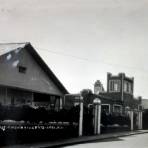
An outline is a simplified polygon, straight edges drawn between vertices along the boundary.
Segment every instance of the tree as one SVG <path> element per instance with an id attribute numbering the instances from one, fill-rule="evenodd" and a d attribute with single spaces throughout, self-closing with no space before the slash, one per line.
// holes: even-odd
<path id="1" fill-rule="evenodd" d="M 89 106 L 87 105 L 92 103 L 93 96 L 93 93 L 91 89 L 83 89 L 81 92 L 81 94 L 83 98 L 84 102 L 83 102 L 85 106 Z"/>
<path id="2" fill-rule="evenodd" d="M 93 94 L 91 89 L 84 89 L 80 92 L 83 97 L 84 97 L 88 95 Z"/>

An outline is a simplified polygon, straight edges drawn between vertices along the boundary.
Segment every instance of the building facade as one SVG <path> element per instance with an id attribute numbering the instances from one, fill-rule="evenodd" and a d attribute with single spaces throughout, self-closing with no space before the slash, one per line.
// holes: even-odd
<path id="1" fill-rule="evenodd" d="M 35 107 L 41 106 L 45 106 L 49 108 L 58 108 L 62 106 L 63 99 L 64 95 L 68 93 L 68 92 L 63 85 L 54 74 L 46 64 L 35 50 L 30 43 L 9 43 L 7 44 L 0 44 L 0 99 L 0 104 L 5 105 L 21 105 L 26 104 L 31 105 Z"/>
<path id="2" fill-rule="evenodd" d="M 124 73 L 120 73 L 117 75 L 113 75 L 110 73 L 108 73 L 107 76 L 107 91 L 101 92 L 100 92 L 98 96 L 99 96 L 102 102 L 102 110 L 105 110 L 106 112 L 113 113 L 111 112 L 120 113 L 124 113 L 127 107 L 134 110 L 138 110 L 139 106 L 141 106 L 141 100 L 139 99 L 134 98 L 134 94 L 133 96 L 134 90 L 134 78 L 127 77 Z M 96 87 L 94 84 L 94 88 Z"/>
<path id="3" fill-rule="evenodd" d="M 94 84 L 94 93 L 92 93 L 89 90 L 87 94 L 85 91 L 85 95 L 83 97 L 83 102 L 85 107 L 89 107 L 93 106 L 93 102 L 95 98 L 99 98 L 101 101 L 102 112 L 109 114 L 115 113 L 116 114 L 122 114 L 126 113 L 127 109 L 129 109 L 137 111 L 140 109 L 141 109 L 142 105 L 141 97 L 137 98 L 135 98 L 133 94 L 134 92 L 134 78 L 127 77 L 124 73 L 120 73 L 117 75 L 113 75 L 110 73 L 108 73 L 107 76 L 107 87 L 106 92 L 101 81 L 97 80 Z M 73 106 L 79 105 L 79 100 L 80 96 L 84 93 L 81 93 L 77 94 L 73 94 L 65 96 L 65 99 L 64 104 L 66 108 L 69 108 Z"/>
<path id="4" fill-rule="evenodd" d="M 148 110 L 148 99 L 142 99 L 142 106 L 144 110 Z"/>

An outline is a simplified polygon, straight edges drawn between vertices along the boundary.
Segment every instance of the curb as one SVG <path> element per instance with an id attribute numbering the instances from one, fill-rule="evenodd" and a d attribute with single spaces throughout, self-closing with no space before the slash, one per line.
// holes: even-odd
<path id="1" fill-rule="evenodd" d="M 134 135 L 143 134 L 148 133 L 148 130 L 140 130 L 142 131 L 125 132 L 115 133 L 111 133 L 99 135 L 93 136 L 85 136 L 74 138 L 73 138 L 62 140 L 55 142 L 50 142 L 52 143 L 48 142 L 40 143 L 30 144 L 18 145 L 10 146 L 12 147 L 7 146 L 4 148 L 21 148 L 19 147 L 24 148 L 52 148 L 50 147 L 54 148 L 67 146 L 71 145 L 80 144 L 92 142 L 97 141 L 99 141 L 112 138 L 124 137 Z"/>
<path id="2" fill-rule="evenodd" d="M 70 139 L 67 141 L 63 141 L 62 143 L 62 141 L 58 143 L 54 143 L 47 146 L 43 145 L 45 146 L 39 146 L 39 148 L 48 148 L 55 147 L 53 148 L 60 147 L 71 145 L 80 144 L 87 143 L 95 141 L 99 141 L 107 139 L 120 137 L 124 137 L 128 136 L 141 134 L 148 133 L 148 130 L 144 131 L 131 132 L 127 133 L 113 133 L 112 135 L 110 134 L 109 136 L 105 134 L 104 135 L 96 136 L 97 137 L 91 136 L 87 137 L 86 135 L 86 137 L 82 137 L 74 139 Z"/>

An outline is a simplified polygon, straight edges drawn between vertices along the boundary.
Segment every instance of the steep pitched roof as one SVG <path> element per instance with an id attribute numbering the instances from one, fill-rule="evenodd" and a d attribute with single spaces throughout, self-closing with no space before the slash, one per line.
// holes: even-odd
<path id="1" fill-rule="evenodd" d="M 15 51 L 20 50 L 25 48 L 32 56 L 35 60 L 42 68 L 47 75 L 54 81 L 57 86 L 63 93 L 68 94 L 68 92 L 61 82 L 58 79 L 55 75 L 51 70 L 40 56 L 29 42 L 24 42 L 26 43 L 0 43 L 0 56 L 1 56 L 8 53 L 12 51 Z"/>
<path id="2" fill-rule="evenodd" d="M 26 45 L 27 44 L 29 43 L 0 43 L 0 56 L 15 50 L 18 49 L 24 48 Z"/>

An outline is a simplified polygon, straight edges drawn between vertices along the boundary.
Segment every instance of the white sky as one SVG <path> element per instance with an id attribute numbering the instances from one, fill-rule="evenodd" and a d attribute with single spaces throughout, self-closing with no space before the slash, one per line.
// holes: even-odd
<path id="1" fill-rule="evenodd" d="M 118 74 L 118 72 L 125 72 L 127 76 L 135 77 L 135 96 L 140 95 L 147 99 L 148 97 L 148 51 L 148 0 L 0 0 L 0 42 L 22 42 L 29 41 L 35 47 L 52 70 L 68 90 L 72 93 L 76 93 L 80 91 L 84 88 L 89 88 L 93 89 L 93 85 L 96 80 L 100 78 L 106 89 L 106 80 L 107 72 L 110 72 L 114 74 Z"/>

